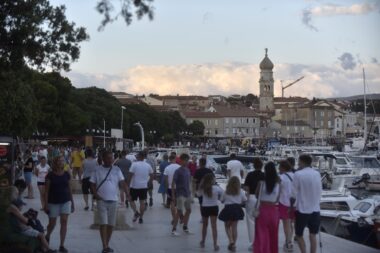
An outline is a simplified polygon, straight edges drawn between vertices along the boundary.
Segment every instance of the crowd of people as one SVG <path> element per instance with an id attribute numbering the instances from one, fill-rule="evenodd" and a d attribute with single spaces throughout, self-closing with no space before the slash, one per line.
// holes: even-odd
<path id="1" fill-rule="evenodd" d="M 175 153 L 165 154 L 159 163 L 145 150 L 133 155 L 124 150 L 116 156 L 110 151 L 95 152 L 89 149 L 72 148 L 69 153 L 64 150 L 51 157 L 43 151 L 38 151 L 37 160 L 31 151 L 26 150 L 24 161 L 24 180 L 27 191 L 26 198 L 33 198 L 32 175 L 36 175 L 42 210 L 50 217 L 46 231 L 38 231 L 30 226 L 30 221 L 21 214 L 21 208 L 24 203 L 21 197 L 23 191 L 22 187 L 17 187 L 18 194 L 14 194 L 9 211 L 15 219 L 19 231 L 28 236 L 38 238 L 41 243 L 43 252 L 55 252 L 49 248 L 49 240 L 59 217 L 60 221 L 60 241 L 59 252 L 69 252 L 65 247 L 65 241 L 69 215 L 74 212 L 75 208 L 72 192 L 72 179 L 80 180 L 86 211 L 95 210 L 98 220 L 103 253 L 115 252 L 110 246 L 113 230 L 116 224 L 117 207 L 121 205 L 133 209 L 133 222 L 144 223 L 144 214 L 149 206 L 153 206 L 153 181 L 157 179 L 159 186 L 157 190 L 162 197 L 162 205 L 169 209 L 171 232 L 172 237 L 180 236 L 178 226 L 182 227 L 183 233 L 190 233 L 189 222 L 195 198 L 199 201 L 202 227 L 199 246 L 205 248 L 208 228 L 210 223 L 214 250 L 219 251 L 218 236 L 218 220 L 223 222 L 228 241 L 228 251 L 235 252 L 238 239 L 238 222 L 246 218 L 249 250 L 258 253 L 272 253 L 279 252 L 278 239 L 280 222 L 282 222 L 285 238 L 284 251 L 293 252 L 295 239 L 302 253 L 307 253 L 303 233 L 305 228 L 309 228 L 310 252 L 315 253 L 317 248 L 316 236 L 319 231 L 319 205 L 322 188 L 320 174 L 311 167 L 311 157 L 307 155 L 300 155 L 296 169 L 295 160 L 291 158 L 279 162 L 278 166 L 272 162 L 263 163 L 258 157 L 253 160 L 254 171 L 247 173 L 242 163 L 232 154 L 227 165 L 227 182 L 225 186 L 218 184 L 213 170 L 208 168 L 206 156 L 198 157 Z M 156 167 L 160 169 L 157 177 Z M 223 208 L 218 210 L 222 203 Z"/>

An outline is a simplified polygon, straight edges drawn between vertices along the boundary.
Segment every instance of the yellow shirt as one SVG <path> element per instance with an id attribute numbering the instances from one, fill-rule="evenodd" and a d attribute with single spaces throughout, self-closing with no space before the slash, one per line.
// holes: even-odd
<path id="1" fill-rule="evenodd" d="M 74 151 L 73 153 L 72 151 L 71 157 L 72 163 L 72 167 L 82 167 L 82 162 L 84 158 L 84 155 L 82 155 L 82 152 L 78 151 Z"/>

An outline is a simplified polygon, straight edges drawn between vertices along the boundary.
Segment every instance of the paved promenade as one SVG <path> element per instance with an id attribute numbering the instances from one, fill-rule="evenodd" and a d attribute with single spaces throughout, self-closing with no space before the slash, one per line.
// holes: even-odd
<path id="1" fill-rule="evenodd" d="M 180 237 L 172 237 L 170 234 L 171 230 L 170 223 L 171 219 L 169 209 L 164 208 L 161 204 L 161 196 L 155 194 L 154 206 L 148 209 L 144 218 L 144 224 L 132 224 L 132 213 L 131 209 L 123 208 L 127 215 L 127 223 L 133 226 L 132 230 L 114 232 L 110 245 L 115 251 L 115 253 L 124 253 L 128 252 L 135 253 L 167 253 L 190 252 L 214 252 L 212 244 L 211 231 L 209 230 L 205 249 L 199 248 L 201 226 L 200 219 L 201 219 L 198 202 L 193 204 L 193 211 L 190 218 L 189 228 L 193 234 L 189 235 L 181 233 Z M 93 212 L 89 211 L 84 211 L 84 203 L 81 195 L 77 194 L 75 196 L 76 211 L 70 216 L 69 221 L 68 232 L 65 246 L 68 248 L 70 253 L 94 253 L 101 252 L 101 245 L 99 232 L 89 228 L 93 221 Z M 377 253 L 380 251 L 374 249 L 326 234 L 322 234 L 323 249 L 323 253 Z M 248 252 L 248 238 L 245 220 L 239 223 L 238 232 L 237 252 Z M 228 252 L 227 248 L 228 242 L 224 229 L 223 223 L 219 221 L 218 226 L 220 252 Z M 56 250 L 59 245 L 59 223 L 55 229 L 51 237 L 51 247 Z M 38 198 L 31 200 L 24 199 L 27 203 L 26 208 L 32 207 L 39 211 L 40 203 Z M 47 225 L 47 217 L 43 212 L 39 212 L 39 217 L 43 225 Z M 284 242 L 282 227 L 280 227 L 280 250 Z M 299 252 L 296 244 L 294 253 Z M 38 190 L 35 188 L 35 196 L 38 196 Z M 155 185 L 155 192 L 157 191 L 157 185 Z M 180 228 L 178 231 L 182 232 Z"/>

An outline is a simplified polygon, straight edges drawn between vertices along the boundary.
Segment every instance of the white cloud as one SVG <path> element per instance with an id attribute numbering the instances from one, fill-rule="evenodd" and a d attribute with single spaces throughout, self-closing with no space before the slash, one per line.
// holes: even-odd
<path id="1" fill-rule="evenodd" d="M 253 64 L 231 62 L 220 64 L 187 65 L 167 66 L 162 65 L 150 66 L 140 65 L 127 70 L 119 75 L 95 75 L 73 72 L 66 73 L 76 87 L 95 86 L 101 87 L 111 91 L 122 91 L 134 94 L 146 94 L 155 93 L 163 95 L 170 94 L 194 94 L 201 95 L 218 94 L 227 95 L 236 94 L 259 93 L 259 78 L 260 72 L 258 64 Z M 330 66 L 320 65 L 276 64 L 274 69 L 275 91 L 276 96 L 281 96 L 281 79 L 285 80 L 284 84 L 301 76 L 306 76 L 303 80 L 291 87 L 285 91 L 285 96 L 326 97 L 356 95 L 362 93 L 362 73 L 360 69 L 346 71 L 341 68 L 340 63 Z M 372 63 L 365 65 L 369 91 L 380 93 L 380 65 Z"/>
<path id="2" fill-rule="evenodd" d="M 376 11 L 380 11 L 380 0 L 375 1 L 351 5 L 349 6 L 344 6 L 332 4 L 327 4 L 311 8 L 307 8 L 302 11 L 302 22 L 305 26 L 314 31 L 319 31 L 312 23 L 314 17 L 330 16 L 345 15 L 362 15 L 370 13 Z"/>

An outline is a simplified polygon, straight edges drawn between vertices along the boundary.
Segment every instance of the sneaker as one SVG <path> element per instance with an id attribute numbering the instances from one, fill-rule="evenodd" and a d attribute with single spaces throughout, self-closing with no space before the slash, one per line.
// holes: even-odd
<path id="1" fill-rule="evenodd" d="M 153 205 L 153 199 L 151 197 L 149 200 L 149 207 L 152 207 Z"/>
<path id="2" fill-rule="evenodd" d="M 126 208 L 130 207 L 129 206 L 129 202 L 127 200 L 125 203 Z"/>
<path id="3" fill-rule="evenodd" d="M 89 209 L 89 207 L 87 206 L 83 209 L 86 211 L 90 210 Z"/>
<path id="4" fill-rule="evenodd" d="M 184 232 L 189 234 L 190 232 L 187 226 L 183 226 L 183 230 Z"/>
<path id="5" fill-rule="evenodd" d="M 115 251 L 111 248 L 109 247 L 105 249 L 107 250 L 107 252 L 111 253 Z"/>
<path id="6" fill-rule="evenodd" d="M 143 219 L 141 218 L 139 218 L 139 224 L 143 224 Z"/>
<path id="7" fill-rule="evenodd" d="M 173 231 L 172 229 L 171 235 L 176 237 L 179 236 L 179 235 L 175 229 Z"/>
<path id="8" fill-rule="evenodd" d="M 60 246 L 59 248 L 59 252 L 62 253 L 68 253 L 68 251 L 64 246 Z"/>
<path id="9" fill-rule="evenodd" d="M 137 220 L 140 216 L 141 215 L 137 212 L 135 212 L 133 220 L 133 222 L 136 222 Z"/>
<path id="10" fill-rule="evenodd" d="M 248 251 L 252 252 L 253 250 L 253 245 L 252 244 L 248 247 Z"/>

